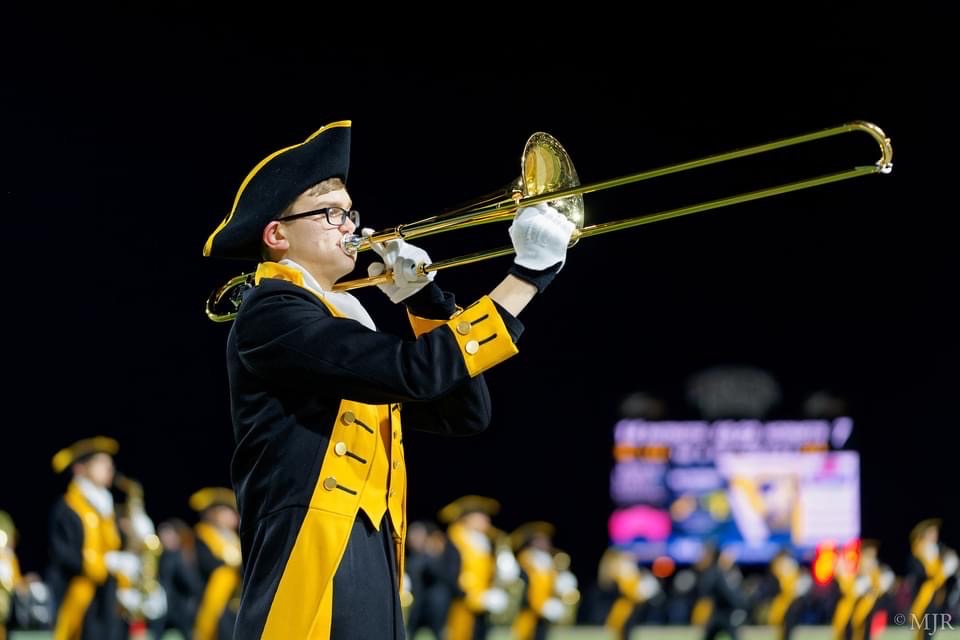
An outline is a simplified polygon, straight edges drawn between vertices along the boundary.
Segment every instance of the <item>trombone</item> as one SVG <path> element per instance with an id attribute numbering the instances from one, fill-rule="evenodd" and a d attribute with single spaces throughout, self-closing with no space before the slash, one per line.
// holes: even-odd
<path id="1" fill-rule="evenodd" d="M 892 172 L 892 142 L 877 125 L 864 121 L 853 121 L 838 126 L 597 182 L 581 185 L 569 155 L 555 138 L 544 132 L 534 133 L 526 143 L 522 157 L 520 177 L 503 191 L 436 216 L 376 232 L 369 239 L 354 236 L 345 243 L 354 251 L 368 250 L 371 243 L 402 239 L 408 240 L 494 222 L 511 220 L 520 208 L 547 202 L 575 224 L 570 247 L 581 239 L 683 216 L 877 173 L 886 174 Z M 868 134 L 879 146 L 880 158 L 874 163 L 739 194 L 630 218 L 584 226 L 583 195 L 617 187 L 853 132 Z M 253 273 L 247 273 L 233 278 L 210 294 L 206 306 L 207 316 L 215 322 L 228 322 L 235 317 L 241 303 L 242 289 L 252 285 Z M 512 247 L 503 247 L 420 265 L 417 270 L 423 274 L 473 263 L 514 253 Z M 337 283 L 334 291 L 343 291 L 391 282 L 392 273 Z"/>

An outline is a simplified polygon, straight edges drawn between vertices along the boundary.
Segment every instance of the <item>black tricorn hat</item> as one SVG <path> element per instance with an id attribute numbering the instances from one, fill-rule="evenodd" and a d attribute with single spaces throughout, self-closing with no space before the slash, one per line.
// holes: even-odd
<path id="1" fill-rule="evenodd" d="M 500 503 L 495 499 L 483 496 L 473 495 L 467 495 L 461 497 L 442 508 L 438 514 L 438 519 L 444 523 L 451 523 L 459 519 L 468 514 L 476 512 L 484 513 L 491 516 L 496 515 L 500 509 Z"/>
<path id="2" fill-rule="evenodd" d="M 61 473 L 75 463 L 80 462 L 93 455 L 100 453 L 104 453 L 112 456 L 116 455 L 119 449 L 119 444 L 115 439 L 104 436 L 96 436 L 78 441 L 59 451 L 53 457 L 51 463 L 55 473 Z"/>
<path id="3" fill-rule="evenodd" d="M 519 527 L 510 534 L 510 543 L 512 548 L 517 552 L 538 536 L 542 536 L 552 539 L 556 533 L 554 525 L 545 521 L 532 521 L 524 524 Z"/>
<path id="4" fill-rule="evenodd" d="M 202 512 L 214 506 L 225 506 L 237 510 L 237 504 L 234 492 L 230 489 L 222 487 L 207 487 L 197 491 L 189 497 L 189 504 L 191 508 L 198 512 Z"/>
<path id="5" fill-rule="evenodd" d="M 260 246 L 262 229 L 308 188 L 326 179 L 337 177 L 346 182 L 349 164 L 351 121 L 345 120 L 325 125 L 301 143 L 275 151 L 259 162 L 243 181 L 236 195 L 232 209 L 209 237 L 203 249 L 203 256 L 260 261 Z"/>

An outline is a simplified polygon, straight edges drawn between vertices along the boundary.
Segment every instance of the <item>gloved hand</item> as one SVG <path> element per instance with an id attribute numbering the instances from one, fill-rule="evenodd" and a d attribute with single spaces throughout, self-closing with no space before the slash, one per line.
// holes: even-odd
<path id="1" fill-rule="evenodd" d="M 143 602 L 143 596 L 137 589 L 131 588 L 120 588 L 116 590 L 116 597 L 125 611 L 134 614 L 140 614 Z"/>
<path id="2" fill-rule="evenodd" d="M 133 514 L 131 518 L 131 523 L 134 534 L 139 540 L 143 540 L 149 536 L 156 533 L 153 521 L 144 513 L 138 513 Z"/>
<path id="3" fill-rule="evenodd" d="M 557 575 L 554 581 L 554 590 L 558 595 L 563 596 L 573 592 L 578 587 L 578 581 L 574 574 L 569 571 L 560 571 Z"/>
<path id="4" fill-rule="evenodd" d="M 881 593 L 885 593 L 890 590 L 894 583 L 896 578 L 895 574 L 890 569 L 884 569 L 881 574 L 880 581 L 880 589 Z"/>
<path id="5" fill-rule="evenodd" d="M 542 617 L 551 622 L 557 622 L 563 615 L 565 610 L 561 601 L 555 598 L 550 598 L 544 602 L 541 612 Z"/>
<path id="6" fill-rule="evenodd" d="M 519 209 L 509 229 L 509 233 L 516 253 L 515 264 L 534 270 L 544 270 L 558 263 L 562 265 L 565 260 L 568 244 L 576 226 L 556 210 L 545 203 L 541 203 L 531 207 Z"/>
<path id="7" fill-rule="evenodd" d="M 502 550 L 497 553 L 496 560 L 496 574 L 498 579 L 503 583 L 510 583 L 516 580 L 520 577 L 521 569 L 514 555 L 510 551 Z"/>
<path id="8" fill-rule="evenodd" d="M 648 600 L 657 594 L 661 590 L 659 581 L 652 575 L 645 573 L 640 579 L 637 584 L 637 597 L 642 601 Z"/>
<path id="9" fill-rule="evenodd" d="M 508 604 L 508 597 L 505 591 L 499 588 L 493 588 L 484 592 L 481 596 L 481 600 L 485 610 L 491 613 L 496 614 L 503 612 L 506 608 Z"/>
<path id="10" fill-rule="evenodd" d="M 543 290 L 564 265 L 567 250 L 575 225 L 556 210 L 544 203 L 533 206 L 520 209 L 509 229 L 510 235 L 516 255 L 510 273 L 533 284 L 539 291 Z"/>
<path id="11" fill-rule="evenodd" d="M 132 580 L 136 580 L 139 577 L 141 569 L 141 562 L 138 556 L 130 552 L 114 551 L 109 551 L 104 554 L 104 562 L 109 572 L 113 574 L 121 574 Z"/>
<path id="12" fill-rule="evenodd" d="M 436 272 L 431 272 L 423 276 L 418 274 L 417 267 L 420 263 L 430 265 L 431 261 L 426 251 L 408 243 L 401 238 L 383 243 L 371 243 L 371 247 L 384 261 L 371 263 L 368 268 L 368 275 L 376 276 L 388 271 L 393 271 L 393 282 L 377 286 L 386 294 L 392 302 L 397 303 L 411 296 L 423 288 L 435 278 Z M 368 238 L 374 233 L 374 229 L 364 228 L 361 233 L 363 237 Z"/>
<path id="13" fill-rule="evenodd" d="M 162 617 L 166 614 L 168 605 L 165 591 L 160 585 L 156 585 L 147 595 L 142 604 L 141 608 L 145 617 L 150 620 L 156 620 Z"/>
<path id="14" fill-rule="evenodd" d="M 957 571 L 958 565 L 958 557 L 956 553 L 951 551 L 949 551 L 944 554 L 944 558 L 942 568 L 944 574 L 948 577 L 952 576 Z"/>

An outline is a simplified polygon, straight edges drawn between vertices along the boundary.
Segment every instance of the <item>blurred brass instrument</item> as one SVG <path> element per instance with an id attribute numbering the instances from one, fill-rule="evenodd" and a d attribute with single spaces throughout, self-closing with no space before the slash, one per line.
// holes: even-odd
<path id="1" fill-rule="evenodd" d="M 124 606 L 125 613 L 131 620 L 140 621 L 156 617 L 156 613 L 150 609 L 150 603 L 156 603 L 158 594 L 163 589 L 158 580 L 159 558 L 163 550 L 160 540 L 155 531 L 153 524 L 145 510 L 143 486 L 139 482 L 118 472 L 114 480 L 114 487 L 125 494 L 126 498 L 119 510 L 119 515 L 129 523 L 128 527 L 123 527 L 125 536 L 125 551 L 136 554 L 141 562 L 141 570 L 139 576 L 130 586 L 140 594 L 139 604 L 131 610 Z M 143 525 L 149 523 L 149 527 Z"/>
<path id="2" fill-rule="evenodd" d="M 19 569 L 13 549 L 16 530 L 12 520 L 6 512 L 0 511 L 0 636 L 2 636 L 4 627 L 10 615 L 13 594 L 19 575 Z"/>
<path id="3" fill-rule="evenodd" d="M 558 623 L 561 624 L 573 625 L 576 621 L 577 612 L 581 599 L 581 594 L 576 585 L 570 589 L 561 591 L 556 583 L 560 581 L 561 577 L 566 574 L 573 576 L 571 569 L 571 559 L 568 553 L 558 549 L 554 549 L 553 554 L 554 567 L 558 577 L 555 583 L 555 591 L 558 597 L 564 606 L 564 615 Z"/>
<path id="4" fill-rule="evenodd" d="M 524 584 L 520 576 L 520 568 L 512 544 L 510 533 L 492 526 L 487 533 L 492 543 L 495 566 L 494 580 L 491 586 L 502 589 L 507 595 L 508 601 L 507 607 L 503 611 L 489 614 L 490 621 L 496 625 L 507 626 L 511 624 L 521 608 L 524 589 Z"/>
<path id="5" fill-rule="evenodd" d="M 878 173 L 884 174 L 892 172 L 892 142 L 877 125 L 863 121 L 854 121 L 839 126 L 585 185 L 581 185 L 569 155 L 556 139 L 544 132 L 534 133 L 527 141 L 522 156 L 520 177 L 503 190 L 439 215 L 375 232 L 369 240 L 355 235 L 347 245 L 357 251 L 367 250 L 372 242 L 384 242 L 400 238 L 408 240 L 500 221 L 511 221 L 520 208 L 547 202 L 576 224 L 571 246 L 580 239 L 809 188 Z M 583 195 L 810 142 L 852 132 L 866 133 L 878 144 L 881 156 L 876 162 L 775 186 L 626 219 L 584 226 Z M 253 284 L 253 272 L 234 277 L 211 293 L 206 302 L 206 314 L 213 322 L 228 322 L 234 318 L 240 306 L 242 291 Z M 438 261 L 419 267 L 422 274 L 477 262 L 514 253 L 511 246 Z M 338 283 L 333 290 L 342 291 L 392 282 L 392 273 Z"/>

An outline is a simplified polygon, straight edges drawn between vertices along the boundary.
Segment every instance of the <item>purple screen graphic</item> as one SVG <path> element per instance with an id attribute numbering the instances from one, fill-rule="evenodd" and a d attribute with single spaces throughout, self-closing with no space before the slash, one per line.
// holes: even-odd
<path id="1" fill-rule="evenodd" d="M 859 454 L 843 448 L 854 428 L 851 418 L 843 417 L 829 420 L 781 420 L 653 421 L 638 419 L 621 420 L 615 427 L 614 464 L 610 478 L 610 491 L 615 507 L 608 523 L 611 544 L 630 551 L 643 562 L 665 555 L 683 563 L 696 561 L 706 541 L 736 548 L 740 563 L 767 562 L 780 548 L 787 547 L 800 557 L 810 557 L 816 545 L 827 540 L 842 544 L 860 536 Z"/>

